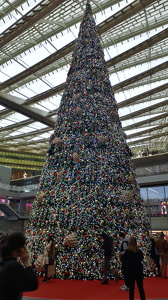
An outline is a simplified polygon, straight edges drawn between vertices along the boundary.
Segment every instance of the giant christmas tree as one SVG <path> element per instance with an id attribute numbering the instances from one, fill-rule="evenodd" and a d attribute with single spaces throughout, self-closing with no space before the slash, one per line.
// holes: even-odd
<path id="1" fill-rule="evenodd" d="M 54 132 L 50 138 L 50 145 L 47 153 L 46 162 L 41 175 L 39 189 L 33 207 L 27 232 L 32 258 L 36 259 L 42 252 L 47 235 L 53 234 L 56 244 L 56 276 L 60 278 L 83 279 L 101 279 L 102 259 L 103 254 L 100 245 L 99 236 L 103 231 L 114 237 L 114 252 L 112 262 L 112 268 L 120 273 L 120 263 L 117 255 L 118 245 L 118 234 L 121 230 L 129 235 L 134 234 L 138 239 L 139 245 L 145 250 L 148 243 L 148 237 L 149 223 L 146 217 L 131 159 L 131 154 L 119 118 L 116 101 L 113 94 L 101 44 L 97 32 L 89 1 L 87 1 L 85 13 L 81 25 L 78 40 L 73 54 L 72 63 L 67 78 L 65 89 L 58 112 L 58 115 Z"/>

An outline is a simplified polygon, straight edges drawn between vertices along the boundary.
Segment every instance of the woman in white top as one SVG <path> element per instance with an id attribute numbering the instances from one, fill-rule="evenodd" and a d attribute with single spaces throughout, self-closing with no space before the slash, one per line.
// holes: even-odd
<path id="1" fill-rule="evenodd" d="M 43 267 L 44 265 L 44 280 L 43 278 L 42 283 L 44 283 L 48 281 L 49 279 L 50 281 L 50 277 L 48 277 L 48 266 L 54 264 L 55 252 L 55 245 L 53 241 L 53 236 L 51 235 L 49 235 L 48 239 L 47 237 L 47 242 L 45 247 L 44 250 L 42 264 Z"/>

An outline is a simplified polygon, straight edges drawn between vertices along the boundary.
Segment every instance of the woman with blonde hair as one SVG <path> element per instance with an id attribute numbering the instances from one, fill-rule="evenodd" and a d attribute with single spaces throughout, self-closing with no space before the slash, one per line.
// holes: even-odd
<path id="1" fill-rule="evenodd" d="M 146 300 L 145 294 L 143 286 L 143 266 L 142 262 L 144 257 L 142 252 L 137 245 L 137 239 L 133 236 L 132 236 L 129 241 L 128 246 L 123 256 L 123 265 L 125 273 L 127 278 L 127 282 L 129 283 L 129 300 L 134 300 L 135 281 L 136 281 L 138 288 L 141 300 Z"/>

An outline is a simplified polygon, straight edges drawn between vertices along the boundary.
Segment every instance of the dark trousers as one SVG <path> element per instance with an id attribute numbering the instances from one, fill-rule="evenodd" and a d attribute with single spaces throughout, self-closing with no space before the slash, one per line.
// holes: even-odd
<path id="1" fill-rule="evenodd" d="M 122 267 L 122 272 L 124 279 L 124 283 L 128 288 L 129 286 L 129 279 L 127 273 L 127 271 L 124 266 L 122 261 L 121 259 Z"/>
<path id="2" fill-rule="evenodd" d="M 103 264 L 103 268 L 104 280 L 107 280 L 107 275 L 109 271 L 110 274 L 110 264 L 111 256 L 107 256 L 109 257 L 104 257 Z"/>
<path id="3" fill-rule="evenodd" d="M 48 277 L 48 268 L 49 264 L 45 264 L 44 269 L 44 279 L 47 279 Z"/>
<path id="4" fill-rule="evenodd" d="M 154 259 L 154 261 L 158 270 L 158 274 L 160 274 L 160 260 L 159 255 L 156 255 Z"/>
<path id="5" fill-rule="evenodd" d="M 134 300 L 134 295 L 135 285 L 135 281 L 136 281 L 138 288 L 140 296 L 140 300 L 146 300 L 145 294 L 143 286 L 143 277 L 135 276 L 137 277 L 129 278 L 129 300 Z"/>

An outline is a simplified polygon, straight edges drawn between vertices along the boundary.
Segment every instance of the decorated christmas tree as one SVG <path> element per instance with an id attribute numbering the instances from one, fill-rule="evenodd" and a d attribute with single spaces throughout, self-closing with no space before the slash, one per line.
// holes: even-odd
<path id="1" fill-rule="evenodd" d="M 118 247 L 118 233 L 122 231 L 126 233 L 128 237 L 133 234 L 137 237 L 139 244 L 145 252 L 149 244 L 148 233 L 150 226 L 144 208 L 131 159 L 131 152 L 126 142 L 126 138 L 119 119 L 117 104 L 113 93 L 103 52 L 89 1 L 87 1 L 85 13 L 81 25 L 77 43 L 73 53 L 72 62 L 67 78 L 66 85 L 59 108 L 54 132 L 50 138 L 50 144 L 47 153 L 46 162 L 41 175 L 39 189 L 34 202 L 27 231 L 27 235 L 32 256 L 34 260 L 42 253 L 46 239 L 49 234 L 53 235 L 56 245 L 56 278 L 85 279 L 102 279 L 102 262 L 103 254 L 100 243 L 100 234 L 105 232 L 113 237 L 114 243 L 114 249 L 112 261 L 112 269 L 120 274 L 120 262 L 117 255 Z"/>

